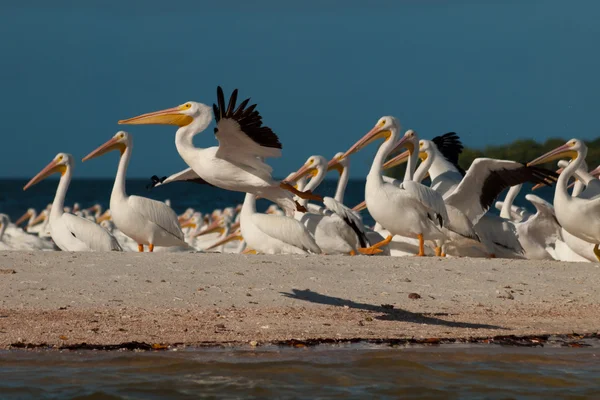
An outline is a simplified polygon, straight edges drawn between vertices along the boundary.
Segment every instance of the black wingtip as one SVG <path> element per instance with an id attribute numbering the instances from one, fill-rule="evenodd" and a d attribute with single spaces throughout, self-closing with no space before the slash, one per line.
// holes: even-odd
<path id="1" fill-rule="evenodd" d="M 164 182 L 164 179 L 165 181 L 167 177 L 165 176 L 161 178 L 160 179 L 157 175 L 153 175 L 150 179 L 151 179 L 151 184 L 150 182 L 147 186 L 146 184 L 146 189 L 150 191 L 151 190 L 158 184 Z"/>

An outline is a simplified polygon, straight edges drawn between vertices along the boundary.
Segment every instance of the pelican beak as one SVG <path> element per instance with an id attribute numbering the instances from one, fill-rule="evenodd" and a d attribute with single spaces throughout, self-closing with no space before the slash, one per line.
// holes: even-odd
<path id="1" fill-rule="evenodd" d="M 600 166 L 598 166 L 598 167 L 591 171 L 588 173 L 596 178 L 598 178 L 600 175 Z"/>
<path id="2" fill-rule="evenodd" d="M 100 215 L 96 221 L 97 224 L 99 224 L 103 221 L 108 220 L 112 219 L 111 218 L 110 210 L 106 210 L 101 216 Z"/>
<path id="3" fill-rule="evenodd" d="M 231 231 L 232 230 L 235 230 L 240 227 L 240 223 L 239 221 L 234 223 L 230 226 Z"/>
<path id="4" fill-rule="evenodd" d="M 184 105 L 159 111 L 143 114 L 139 116 L 123 120 L 118 121 L 119 124 L 138 125 L 158 124 L 163 125 L 173 125 L 181 127 L 189 125 L 193 121 L 193 117 L 182 112 L 187 109 Z"/>
<path id="5" fill-rule="evenodd" d="M 407 162 L 410 155 L 410 151 L 405 151 L 399 155 L 389 160 L 385 163 L 384 162 L 383 168 L 384 170 L 392 168 L 396 166 Z"/>
<path id="6" fill-rule="evenodd" d="M 327 172 L 331 171 L 332 170 L 337 170 L 340 175 L 343 173 L 344 169 L 345 168 L 341 165 L 340 161 L 341 160 L 336 157 L 329 161 L 327 168 Z"/>
<path id="7" fill-rule="evenodd" d="M 181 223 L 181 228 L 191 228 L 195 229 L 197 226 L 196 224 L 192 222 L 192 219 L 190 219 L 188 220 L 182 224 Z"/>
<path id="8" fill-rule="evenodd" d="M 33 215 L 32 214 L 30 211 L 28 211 L 18 219 L 15 223 L 16 226 L 18 226 L 22 224 L 24 222 Z"/>
<path id="9" fill-rule="evenodd" d="M 390 153 L 393 153 L 404 147 L 408 150 L 408 154 L 411 155 L 413 154 L 415 146 L 411 140 L 412 138 L 409 136 L 403 136 L 396 144 L 394 148 L 392 149 Z"/>
<path id="10" fill-rule="evenodd" d="M 366 201 L 364 201 L 360 203 L 351 209 L 354 211 L 356 211 L 358 212 L 363 210 L 367 208 L 366 203 Z"/>
<path id="11" fill-rule="evenodd" d="M 527 162 L 527 166 L 532 166 L 541 164 L 558 159 L 564 158 L 568 158 L 575 159 L 577 156 L 577 152 L 573 150 L 571 145 L 567 143 L 567 144 L 561 146 L 543 155 L 528 163 Z"/>
<path id="12" fill-rule="evenodd" d="M 286 179 L 287 182 L 294 182 L 303 177 L 310 174 L 311 176 L 315 176 L 318 172 L 316 168 L 312 167 L 312 163 L 307 163 L 302 166 L 297 172 L 288 177 L 290 179 Z"/>
<path id="13" fill-rule="evenodd" d="M 39 182 L 43 180 L 54 173 L 60 172 L 62 176 L 66 171 L 67 167 L 61 164 L 59 165 L 57 161 L 53 160 L 41 171 L 26 184 L 23 189 L 24 191 Z"/>
<path id="14" fill-rule="evenodd" d="M 27 227 L 32 227 L 42 222 L 46 219 L 46 215 L 42 213 L 36 217 Z"/>
<path id="15" fill-rule="evenodd" d="M 114 137 L 90 153 L 82 159 L 82 162 L 98 157 L 109 152 L 113 150 L 119 150 L 121 155 L 125 152 L 126 146 L 124 143 L 119 142 L 119 138 Z"/>
<path id="16" fill-rule="evenodd" d="M 235 231 L 237 232 L 235 232 L 220 240 L 215 243 L 206 249 L 206 250 L 210 250 L 226 243 L 236 240 L 242 241 L 244 239 L 240 233 L 240 232 Z"/>
<path id="17" fill-rule="evenodd" d="M 378 139 L 383 138 L 385 142 L 391 137 L 391 131 L 386 129 L 382 129 L 383 125 L 378 124 L 371 129 L 368 133 L 351 147 L 341 158 L 343 159 L 356 152 L 357 152 L 369 144 Z"/>
<path id="18" fill-rule="evenodd" d="M 193 236 L 197 237 L 211 233 L 218 232 L 222 235 L 225 231 L 225 230 L 221 225 L 222 221 L 218 219 L 217 219 L 205 229 Z"/>
<path id="19" fill-rule="evenodd" d="M 536 190 L 540 189 L 540 188 L 548 185 L 544 183 L 539 183 L 535 185 L 534 185 L 531 190 L 533 191 Z M 563 172 L 564 168 L 558 168 L 560 169 L 556 170 L 556 173 L 560 175 Z"/>

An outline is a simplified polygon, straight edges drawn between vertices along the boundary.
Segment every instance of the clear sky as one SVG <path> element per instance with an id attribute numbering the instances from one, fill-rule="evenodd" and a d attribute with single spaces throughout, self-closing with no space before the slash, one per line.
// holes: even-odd
<path id="1" fill-rule="evenodd" d="M 2 1 L 0 8 L 0 115 L 2 123 L 1 177 L 32 177 L 59 151 L 71 152 L 79 159 L 119 131 L 117 120 L 195 100 L 212 105 L 218 84 L 228 92 L 239 87 L 240 96 L 257 102 L 265 122 L 277 132 L 284 147 L 282 158 L 270 160 L 279 178 L 300 166 L 310 154 L 332 155 L 347 148 L 371 128 L 381 115 L 396 115 L 405 129 L 413 128 L 425 138 L 456 130 L 468 147 L 507 143 L 517 138 L 575 137 L 592 138 L 600 133 L 597 120 L 600 88 L 599 1 L 529 0 L 478 0 L 310 1 L 292 2 L 276 0 L 236 1 L 163 0 L 95 1 Z M 154 174 L 167 175 L 185 167 L 174 146 L 174 126 L 126 126 L 136 139 L 129 177 L 148 177 Z M 117 154 L 76 165 L 75 176 L 114 177 Z M 353 157 L 352 176 L 365 176 L 375 148 Z M 197 137 L 198 146 L 217 145 L 211 128 Z"/>

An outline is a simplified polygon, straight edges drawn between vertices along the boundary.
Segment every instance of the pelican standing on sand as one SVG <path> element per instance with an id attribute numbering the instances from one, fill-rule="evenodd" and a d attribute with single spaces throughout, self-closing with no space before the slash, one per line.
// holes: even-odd
<path id="1" fill-rule="evenodd" d="M 399 124 L 395 117 L 386 116 L 379 119 L 375 126 L 360 140 L 345 153 L 344 158 L 380 138 L 384 139 L 377 152 L 366 180 L 365 193 L 365 200 L 369 211 L 375 220 L 391 233 L 385 240 L 372 246 L 376 248 L 389 244 L 395 234 L 419 239 L 419 249 L 418 256 L 425 256 L 424 240 L 443 240 L 447 237 L 441 230 L 448 218 L 446 208 L 441 195 L 428 187 L 412 181 L 416 161 L 413 156 L 409 159 L 409 163 L 404 180 L 401 184 L 388 183 L 382 176 L 384 161 L 388 154 L 397 146 L 396 142 L 399 134 Z M 408 131 L 398 145 L 412 146 L 412 139 L 415 135 L 412 131 Z M 436 254 L 441 255 L 441 249 L 436 249 Z"/>
<path id="2" fill-rule="evenodd" d="M 70 154 L 59 153 L 46 167 L 26 184 L 23 190 L 27 189 L 54 173 L 60 173 L 61 176 L 49 216 L 49 224 L 51 236 L 56 245 L 63 251 L 122 251 L 121 247 L 115 238 L 103 228 L 90 220 L 70 214 L 64 212 L 64 202 L 72 176 L 73 164 L 73 158 Z"/>
<path id="3" fill-rule="evenodd" d="M 158 201 L 139 196 L 128 196 L 125 189 L 126 173 L 131 156 L 133 143 L 133 138 L 126 132 L 120 131 L 107 142 L 83 158 L 84 162 L 114 150 L 120 150 L 120 160 L 110 200 L 110 208 L 113 222 L 120 231 L 137 242 L 139 252 L 143 252 L 145 244 L 152 253 L 155 245 L 168 247 L 175 246 L 189 247 L 184 240 L 184 235 L 178 221 L 176 213 L 163 202 Z"/>
<path id="4" fill-rule="evenodd" d="M 175 138 L 176 149 L 197 176 L 196 182 L 204 181 L 215 186 L 228 190 L 251 193 L 275 202 L 285 209 L 288 215 L 292 215 L 297 206 L 293 199 L 292 193 L 302 197 L 313 198 L 294 189 L 290 184 L 276 182 L 272 177 L 272 168 L 264 162 L 264 158 L 280 157 L 282 146 L 276 134 L 268 127 L 263 125 L 262 118 L 254 105 L 247 106 L 250 99 L 245 99 L 236 109 L 237 89 L 233 92 L 226 107 L 222 88 L 217 87 L 217 102 L 212 109 L 207 105 L 191 101 L 179 106 L 119 121 L 119 124 L 163 124 L 179 126 Z M 194 136 L 205 130 L 211 124 L 213 111 L 217 126 L 214 131 L 220 145 L 204 149 L 195 147 L 193 143 Z M 194 178 L 187 169 L 183 175 L 189 180 Z"/>

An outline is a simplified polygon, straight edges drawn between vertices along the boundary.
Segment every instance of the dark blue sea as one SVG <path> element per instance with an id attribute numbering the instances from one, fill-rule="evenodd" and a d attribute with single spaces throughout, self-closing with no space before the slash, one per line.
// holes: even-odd
<path id="1" fill-rule="evenodd" d="M 227 191 L 206 185 L 183 182 L 176 182 L 150 190 L 146 188 L 151 179 L 131 179 L 127 181 L 128 194 L 142 195 L 159 200 L 170 199 L 172 206 L 177 213 L 181 213 L 190 207 L 203 213 L 229 206 L 234 206 L 243 202 L 244 194 L 236 192 Z M 48 179 L 41 182 L 24 192 L 22 188 L 27 183 L 27 179 L 2 179 L 0 183 L 0 212 L 8 214 L 13 222 L 22 215 L 28 208 L 32 207 L 39 211 L 53 200 L 58 180 Z M 99 203 L 104 209 L 108 208 L 113 179 L 74 179 L 71 183 L 67 196 L 66 205 L 71 206 L 77 201 L 83 209 Z M 352 179 L 347 186 L 344 203 L 351 208 L 364 200 L 364 179 Z M 334 196 L 337 180 L 325 180 L 315 192 L 325 196 Z M 524 197 L 530 190 L 531 186 L 526 184 L 514 203 L 534 211 L 533 207 Z M 553 194 L 553 188 L 543 188 L 535 191 L 535 194 L 551 202 Z M 259 200 L 258 207 L 259 211 L 268 208 L 269 201 Z M 374 222 L 365 210 L 364 219 L 370 226 Z"/>
<path id="2" fill-rule="evenodd" d="M 363 345 L 322 346 L 300 349 L 271 347 L 252 349 L 248 348 L 189 350 L 159 352 L 51 351 L 40 352 L 0 351 L 0 399 L 84 399 L 89 400 L 124 399 L 364 399 L 600 399 L 600 349 L 593 344 L 583 348 L 548 347 L 538 348 L 506 347 L 495 345 L 455 345 L 428 347 L 398 347 Z"/>

